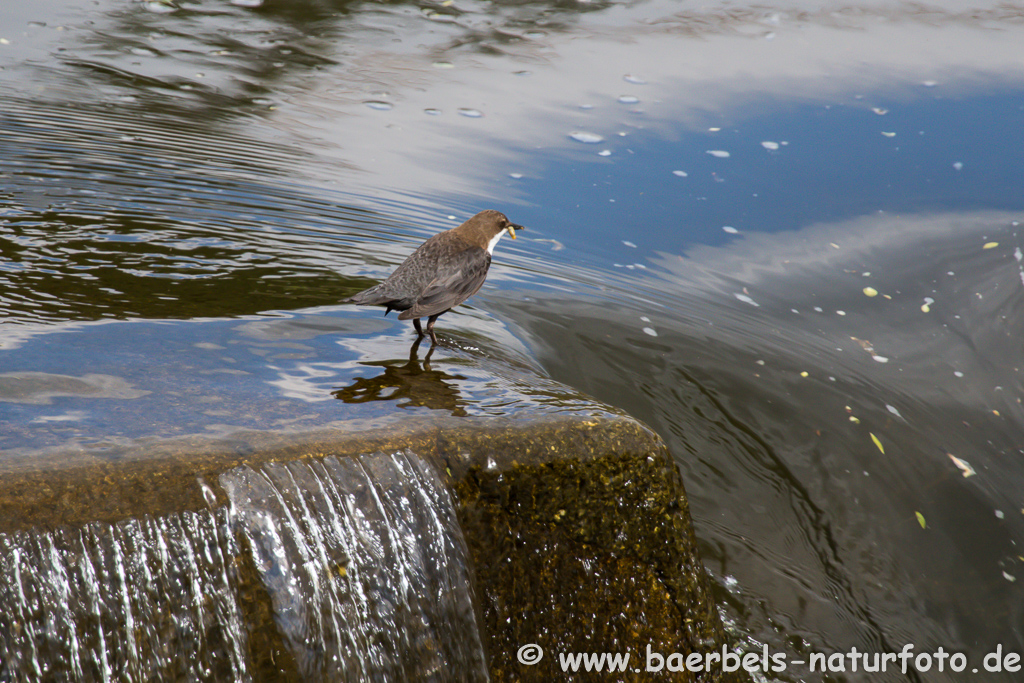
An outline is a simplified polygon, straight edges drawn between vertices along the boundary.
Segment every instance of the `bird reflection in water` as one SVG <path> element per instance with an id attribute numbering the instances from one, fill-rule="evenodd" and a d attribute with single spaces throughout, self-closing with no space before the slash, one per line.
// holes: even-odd
<path id="1" fill-rule="evenodd" d="M 362 363 L 362 365 L 384 367 L 383 374 L 368 378 L 358 378 L 350 385 L 332 392 L 333 396 L 345 402 L 354 404 L 375 401 L 397 401 L 400 408 L 426 407 L 431 409 L 446 410 L 455 416 L 466 416 L 465 402 L 461 397 L 456 382 L 467 378 L 431 369 L 430 359 L 436 347 L 432 346 L 421 363 L 418 357 L 418 350 L 423 337 L 419 337 L 411 347 L 408 361 L 400 365 L 400 360 L 375 361 Z"/>

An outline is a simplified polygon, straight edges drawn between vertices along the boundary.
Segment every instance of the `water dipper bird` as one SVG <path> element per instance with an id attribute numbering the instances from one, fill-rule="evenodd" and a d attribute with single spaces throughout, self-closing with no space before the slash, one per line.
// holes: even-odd
<path id="1" fill-rule="evenodd" d="M 495 210 L 486 210 L 477 214 L 459 226 L 432 236 L 416 249 L 386 280 L 343 301 L 363 305 L 386 306 L 385 316 L 392 310 L 402 311 L 397 318 L 404 320 L 412 319 L 419 339 L 425 336 L 420 324 L 420 317 L 429 317 L 426 330 L 434 344 L 438 343 L 433 328 L 438 317 L 474 294 L 480 289 L 486 277 L 494 247 L 506 231 L 515 240 L 515 230 L 523 230 L 523 226 L 511 223 L 505 215 Z"/>

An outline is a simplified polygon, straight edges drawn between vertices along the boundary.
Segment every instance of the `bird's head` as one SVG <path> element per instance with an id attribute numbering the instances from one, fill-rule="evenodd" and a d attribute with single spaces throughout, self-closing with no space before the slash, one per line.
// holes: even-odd
<path id="1" fill-rule="evenodd" d="M 507 232 L 512 238 L 516 240 L 516 231 L 526 229 L 521 225 L 513 223 L 501 212 L 494 210 L 486 210 L 477 214 L 458 227 L 453 231 L 469 241 L 486 249 L 490 254 L 501 236 Z"/>

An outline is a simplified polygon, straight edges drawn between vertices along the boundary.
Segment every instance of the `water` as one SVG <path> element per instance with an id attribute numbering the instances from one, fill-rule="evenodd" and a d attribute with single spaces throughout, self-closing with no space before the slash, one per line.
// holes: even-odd
<path id="1" fill-rule="evenodd" d="M 37 680 L 136 680 L 173 672 L 197 680 L 213 675 L 236 680 L 247 680 L 242 610 L 228 575 L 229 556 L 238 552 L 230 534 L 225 534 L 223 521 L 210 514 L 185 514 L 167 519 L 134 519 L 114 526 L 92 525 L 80 530 L 63 529 L 48 534 L 20 533 L 0 536 L 3 549 L 0 572 L 0 594 L 10 611 L 4 614 L 0 640 L 4 677 L 12 681 L 18 675 Z"/>
<path id="2" fill-rule="evenodd" d="M 371 455 L 356 459 L 328 457 L 318 462 L 243 466 L 220 475 L 219 483 L 229 498 L 229 507 L 69 529 L 0 534 L 0 600 L 14 610 L 0 617 L 0 670 L 5 680 L 271 680 L 282 675 L 309 681 L 324 680 L 488 680 L 465 561 L 467 552 L 449 495 L 431 468 L 413 453 Z"/>
<path id="3" fill-rule="evenodd" d="M 514 416 L 518 395 L 556 412 L 584 409 L 585 402 L 543 386 L 547 376 L 632 413 L 665 437 L 684 475 L 703 555 L 736 638 L 801 657 L 811 651 L 964 651 L 974 668 L 998 645 L 1021 652 L 1021 413 L 1022 162 L 1014 147 L 1024 116 L 1016 7 L 997 6 L 807 3 L 689 7 L 667 2 L 536 5 L 304 3 L 256 8 L 212 2 L 85 5 L 57 0 L 0 9 L 0 178 L 0 375 L 2 442 L 10 463 L 32 461 L 33 449 L 155 436 L 316 425 L 344 414 L 373 418 L 391 411 Z M 437 324 L 445 344 L 428 363 L 408 357 L 408 325 L 335 303 L 382 277 L 425 237 L 484 208 L 498 208 L 530 230 L 498 247 L 486 288 Z M 903 680 L 902 674 L 846 673 L 847 680 Z M 821 675 L 793 665 L 783 680 L 823 680 Z M 956 673 L 932 669 L 915 680 L 961 680 Z"/>
<path id="4" fill-rule="evenodd" d="M 412 453 L 373 456 L 356 460 L 329 458 L 317 463 L 267 464 L 260 473 L 244 466 L 219 478 L 231 502 L 231 508 L 252 547 L 253 561 L 272 602 L 276 622 L 302 680 L 362 680 L 395 679 L 442 681 L 489 680 L 475 615 L 467 566 L 467 551 L 450 497 L 431 467 Z"/>

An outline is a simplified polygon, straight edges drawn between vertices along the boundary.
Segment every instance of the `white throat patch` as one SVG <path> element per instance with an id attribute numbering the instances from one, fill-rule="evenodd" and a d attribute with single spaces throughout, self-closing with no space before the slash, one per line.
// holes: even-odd
<path id="1" fill-rule="evenodd" d="M 493 250 L 500 238 L 506 233 L 506 229 L 502 229 L 499 233 L 492 237 L 487 246 L 487 252 L 489 255 L 493 255 Z"/>

